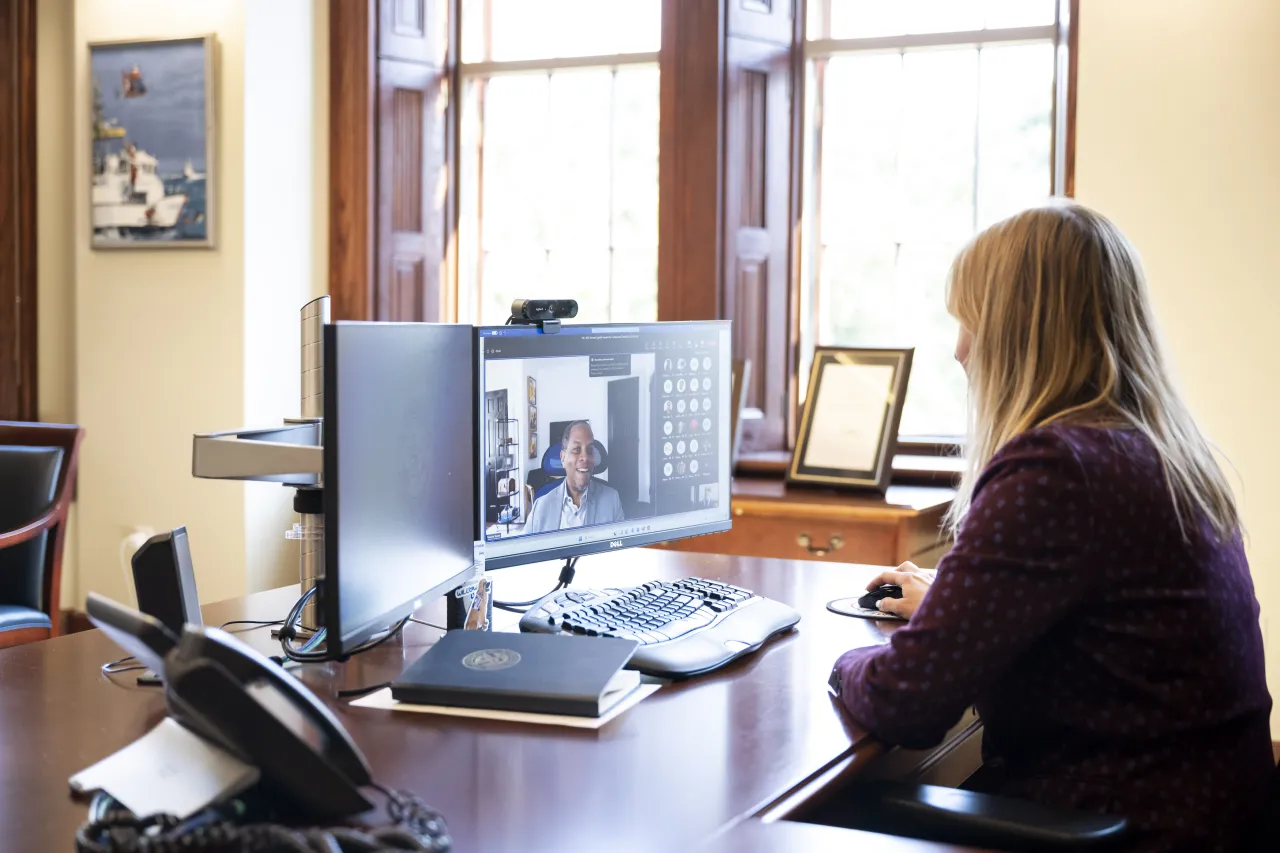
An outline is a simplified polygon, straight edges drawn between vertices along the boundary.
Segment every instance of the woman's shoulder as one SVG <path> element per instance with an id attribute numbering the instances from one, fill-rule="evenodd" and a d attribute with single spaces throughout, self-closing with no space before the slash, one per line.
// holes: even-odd
<path id="1" fill-rule="evenodd" d="M 1152 450 L 1149 440 L 1140 431 L 1125 427 L 1080 425 L 1076 424 L 1050 424 L 1023 432 L 1008 441 L 992 458 L 984 472 L 984 479 L 989 479 L 1029 468 L 1042 470 L 1042 476 L 1052 475 L 1057 479 L 1073 480 L 1085 484 L 1097 480 L 1100 474 L 1113 473 L 1117 475 L 1136 473 L 1135 467 L 1145 467 Z"/>

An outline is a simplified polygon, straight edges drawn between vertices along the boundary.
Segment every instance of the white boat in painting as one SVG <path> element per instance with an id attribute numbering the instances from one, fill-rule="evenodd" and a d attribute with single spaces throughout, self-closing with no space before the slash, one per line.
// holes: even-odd
<path id="1" fill-rule="evenodd" d="M 126 139 L 126 131 L 115 119 L 104 120 L 101 95 L 96 79 L 94 85 L 94 145 L 95 159 L 92 183 L 92 227 L 99 236 L 113 238 L 129 235 L 155 234 L 176 227 L 188 197 L 182 193 L 166 194 L 164 183 L 157 170 L 158 160 Z M 140 87 L 137 94 L 144 94 L 146 89 Z"/>
<path id="2" fill-rule="evenodd" d="M 196 171 L 193 167 L 191 160 L 188 159 L 184 164 L 183 173 L 184 178 L 189 181 L 203 180 L 206 174 Z"/>
<path id="3" fill-rule="evenodd" d="M 157 173 L 157 159 L 129 143 L 121 152 L 107 154 L 102 160 L 102 170 L 93 176 L 92 219 L 94 231 L 114 230 L 120 233 L 169 229 L 175 227 L 187 199 L 185 194 L 166 195 L 163 181 Z"/>

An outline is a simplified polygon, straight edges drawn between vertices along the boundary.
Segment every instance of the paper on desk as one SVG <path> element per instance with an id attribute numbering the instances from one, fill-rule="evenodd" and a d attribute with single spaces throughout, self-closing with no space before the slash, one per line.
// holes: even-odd
<path id="1" fill-rule="evenodd" d="M 257 781 L 260 771 L 189 731 L 167 716 L 149 732 L 131 744 L 71 777 L 68 783 L 76 793 L 104 790 L 140 818 L 160 814 L 171 814 L 182 819 L 247 788 Z"/>
<path id="2" fill-rule="evenodd" d="M 588 729 L 598 729 L 658 690 L 663 685 L 659 683 L 642 683 L 627 697 L 616 704 L 600 717 L 589 717 L 523 712 L 400 703 L 393 698 L 389 687 L 352 701 L 351 706 L 387 710 L 402 711 L 481 719 Z"/>

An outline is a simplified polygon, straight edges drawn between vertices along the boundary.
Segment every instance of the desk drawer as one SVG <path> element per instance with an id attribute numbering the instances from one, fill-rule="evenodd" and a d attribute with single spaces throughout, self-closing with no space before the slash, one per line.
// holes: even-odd
<path id="1" fill-rule="evenodd" d="M 898 529 L 896 525 L 823 519 L 788 518 L 783 519 L 735 514 L 733 529 L 729 532 L 670 543 L 669 548 L 675 550 L 762 557 L 885 565 L 895 564 Z"/>

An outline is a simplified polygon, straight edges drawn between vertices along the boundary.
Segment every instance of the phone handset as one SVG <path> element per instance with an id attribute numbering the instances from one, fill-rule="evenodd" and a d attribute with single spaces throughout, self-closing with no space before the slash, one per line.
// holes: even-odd
<path id="1" fill-rule="evenodd" d="M 268 658 L 221 629 L 188 624 L 175 645 L 171 635 L 144 644 L 148 617 L 110 601 L 111 607 L 97 615 L 126 650 L 145 647 L 162 670 L 171 722 L 258 770 L 255 803 L 268 814 L 327 824 L 374 808 L 359 788 L 372 787 L 387 797 L 386 810 L 395 825 L 386 827 L 311 829 L 305 832 L 329 845 L 323 849 L 367 849 L 371 838 L 384 850 L 448 851 L 452 845 L 443 817 L 409 793 L 390 790 L 373 782 L 367 760 L 331 711 L 308 688 Z M 272 823 L 242 824 L 223 806 L 215 805 L 180 819 L 162 813 L 138 818 L 109 796 L 110 783 L 91 809 L 92 819 L 77 832 L 77 849 L 143 850 L 170 842 L 186 851 L 246 849 L 268 837 L 295 832 Z M 94 767 L 116 760 L 131 746 Z M 72 780 L 73 791 L 93 789 L 75 786 L 79 773 Z"/>

